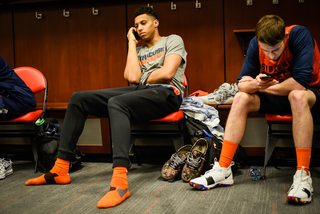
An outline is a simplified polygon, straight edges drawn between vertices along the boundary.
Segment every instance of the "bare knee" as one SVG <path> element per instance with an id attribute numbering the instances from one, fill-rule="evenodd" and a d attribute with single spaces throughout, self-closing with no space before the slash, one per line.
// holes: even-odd
<path id="1" fill-rule="evenodd" d="M 234 100 L 232 106 L 233 109 L 240 109 L 241 111 L 248 112 L 258 111 L 260 106 L 260 98 L 255 94 L 250 94 L 243 92 L 239 92 L 235 95 Z"/>
<path id="2" fill-rule="evenodd" d="M 288 98 L 291 105 L 292 110 L 296 110 L 301 109 L 308 107 L 308 100 L 306 91 L 300 90 L 294 90 L 289 93 Z"/>

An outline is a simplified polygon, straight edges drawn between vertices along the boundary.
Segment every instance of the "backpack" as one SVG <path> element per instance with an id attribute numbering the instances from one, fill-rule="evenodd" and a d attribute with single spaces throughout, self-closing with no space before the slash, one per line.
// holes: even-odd
<path id="1" fill-rule="evenodd" d="M 57 120 L 53 118 L 46 118 L 42 124 L 38 126 L 36 126 L 37 130 L 37 134 L 35 140 L 35 144 L 37 153 L 36 164 L 36 172 L 39 168 L 42 171 L 47 171 L 51 170 L 54 165 L 55 161 L 57 158 L 58 149 L 60 141 L 60 134 L 58 134 L 60 126 Z"/>
<path id="2" fill-rule="evenodd" d="M 205 138 L 208 143 L 208 148 L 203 167 L 201 173 L 203 174 L 207 171 L 213 167 L 210 165 L 214 164 L 214 162 L 219 160 L 221 152 L 222 146 L 222 140 L 218 138 L 214 135 L 211 132 L 208 128 L 207 125 L 200 121 L 191 117 L 187 117 L 186 121 L 186 125 L 188 129 L 189 135 L 189 142 L 193 145 L 196 139 L 201 138 Z M 232 171 L 235 172 L 240 164 L 244 164 L 246 162 L 247 158 L 245 151 L 241 145 L 238 145 L 238 147 L 234 156 L 233 160 L 235 163 L 232 167 Z"/>
<path id="3" fill-rule="evenodd" d="M 36 167 L 36 173 L 38 169 L 45 172 L 50 171 L 54 165 L 57 158 L 58 150 L 60 142 L 60 136 L 59 132 L 60 126 L 56 118 L 46 118 L 42 123 L 37 125 L 37 134 L 35 140 L 36 148 L 37 152 Z M 79 148 L 76 147 L 73 158 L 70 162 L 69 170 L 73 170 L 81 166 L 82 162 L 82 159 L 84 155 Z"/>

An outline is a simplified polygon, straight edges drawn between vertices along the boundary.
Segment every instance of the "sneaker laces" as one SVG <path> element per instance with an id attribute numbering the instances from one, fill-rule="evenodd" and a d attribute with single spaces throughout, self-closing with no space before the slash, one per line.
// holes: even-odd
<path id="1" fill-rule="evenodd" d="M 4 158 L 0 158 L 0 163 L 1 165 L 0 166 L 4 166 L 2 167 L 6 168 L 12 164 L 10 163 L 12 163 L 10 159 L 8 160 L 7 160 Z"/>
<path id="2" fill-rule="evenodd" d="M 219 87 L 218 91 L 219 89 L 220 91 L 223 90 L 228 90 L 228 87 L 229 89 L 231 85 L 228 83 L 224 83 Z"/>
<path id="3" fill-rule="evenodd" d="M 5 171 L 5 167 L 2 163 L 0 166 L 0 171 Z"/>
<path id="4" fill-rule="evenodd" d="M 195 170 L 197 168 L 198 168 L 199 163 L 204 159 L 202 156 L 204 154 L 202 154 L 198 157 L 197 158 L 193 158 L 193 155 L 191 154 L 187 157 L 187 161 L 188 167 Z"/>
<path id="5" fill-rule="evenodd" d="M 171 161 L 169 165 L 171 167 L 175 169 L 180 165 L 184 163 L 185 163 L 186 159 L 182 159 L 178 156 L 179 155 L 175 153 L 175 155 L 174 153 L 171 157 Z"/>
<path id="6" fill-rule="evenodd" d="M 4 160 L 3 165 L 6 169 L 9 165 L 10 167 L 10 161 L 5 161 Z"/>
<path id="7" fill-rule="evenodd" d="M 221 92 L 221 93 L 217 95 L 216 99 L 217 101 L 221 101 L 225 100 L 229 97 L 229 93 L 226 91 L 225 91 Z"/>
<path id="8" fill-rule="evenodd" d="M 208 98 L 213 96 L 214 95 L 218 94 L 224 91 L 225 89 L 226 91 L 229 86 L 230 88 L 230 84 L 228 83 L 223 83 L 219 88 L 214 90 L 215 91 L 207 95 L 208 97 Z"/>
<path id="9" fill-rule="evenodd" d="M 232 83 L 234 84 L 231 84 L 229 92 L 233 97 L 239 90 L 238 87 L 236 83 Z"/>
<path id="10" fill-rule="evenodd" d="M 304 167 L 302 167 L 299 174 L 296 176 L 295 174 L 294 178 L 294 182 L 292 183 L 297 184 L 299 185 L 301 182 L 308 182 L 308 180 L 310 176 L 307 176 L 303 177 Z"/>
<path id="11" fill-rule="evenodd" d="M 214 98 L 214 96 L 222 92 L 219 91 L 219 89 L 215 89 L 214 92 L 211 93 L 206 96 L 209 98 Z"/>
<path id="12" fill-rule="evenodd" d="M 228 97 L 233 96 L 238 92 L 238 85 L 237 87 L 236 83 L 228 84 L 230 83 L 223 83 L 219 88 L 214 90 L 215 91 L 207 95 L 208 98 L 214 98 L 219 101 L 226 100 Z"/>
<path id="13" fill-rule="evenodd" d="M 304 167 L 302 167 L 300 171 L 301 171 L 300 173 L 296 175 L 296 173 L 294 176 L 293 183 L 290 188 L 288 192 L 289 195 L 289 193 L 292 189 L 296 189 L 303 188 L 307 185 L 309 189 L 310 185 L 310 182 L 307 180 L 311 177 L 309 176 L 311 175 L 303 177 Z"/>

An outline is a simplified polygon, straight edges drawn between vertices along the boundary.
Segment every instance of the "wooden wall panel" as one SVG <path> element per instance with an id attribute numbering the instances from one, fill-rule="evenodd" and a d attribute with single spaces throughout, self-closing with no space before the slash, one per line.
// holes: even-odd
<path id="1" fill-rule="evenodd" d="M 12 10 L 10 9 L 0 9 L 0 45 L 1 49 L 0 50 L 0 54 L 13 69 L 14 66 L 14 55 L 13 34 L 12 15 Z"/>
<path id="2" fill-rule="evenodd" d="M 252 6 L 247 6 L 246 1 L 232 0 L 224 0 L 225 16 L 225 40 L 226 46 L 225 50 L 226 60 L 226 78 L 227 82 L 236 82 L 238 76 L 241 70 L 244 61 L 243 50 L 243 34 L 235 34 L 232 30 L 243 29 L 254 29 L 259 19 L 263 16 L 269 14 L 275 14 L 280 16 L 285 21 L 286 25 L 298 24 L 306 26 L 310 31 L 316 40 L 320 43 L 320 32 L 319 28 L 320 14 L 317 9 L 320 7 L 320 1 L 316 0 L 308 0 L 303 3 L 299 3 L 298 0 L 282 0 L 276 5 L 272 4 L 272 0 L 253 0 Z M 251 33 L 245 34 L 246 43 L 255 35 Z"/>
<path id="3" fill-rule="evenodd" d="M 85 5 L 77 4 L 69 4 L 45 6 L 38 5 L 24 8 L 18 8 L 14 10 L 15 52 L 16 66 L 22 66 L 26 65 L 33 66 L 41 70 L 47 76 L 49 88 L 48 102 L 68 102 L 73 92 L 81 90 L 91 90 L 107 88 L 111 88 L 128 85 L 123 76 L 123 72 L 125 67 L 127 50 L 126 37 L 126 11 L 124 1 L 117 1 L 115 4 L 109 1 L 105 3 L 94 3 Z M 99 10 L 99 15 L 95 16 L 92 13 L 92 5 Z M 63 16 L 63 10 L 70 12 L 70 17 L 67 18 Z M 43 19 L 36 19 L 35 12 L 42 14 Z"/>
<path id="4" fill-rule="evenodd" d="M 190 85 L 190 92 L 200 89 L 204 89 L 211 92 L 220 86 L 224 81 L 224 69 L 223 24 L 223 1 L 201 0 L 201 8 L 199 9 L 195 8 L 195 1 L 173 1 L 176 5 L 176 10 L 171 10 L 171 1 L 128 1 L 128 21 L 128 28 L 133 26 L 133 13 L 135 9 L 143 5 L 152 5 L 157 12 L 159 17 L 160 27 L 159 26 L 160 35 L 165 36 L 172 34 L 180 35 L 183 38 L 186 50 L 188 52 L 187 59 L 187 65 L 186 72 L 188 76 Z"/>

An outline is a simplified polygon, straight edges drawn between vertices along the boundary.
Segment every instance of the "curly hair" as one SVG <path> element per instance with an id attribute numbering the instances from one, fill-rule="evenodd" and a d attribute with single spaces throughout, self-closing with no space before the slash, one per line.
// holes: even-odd
<path id="1" fill-rule="evenodd" d="M 145 14 L 146 14 L 155 18 L 155 19 L 159 19 L 158 18 L 156 11 L 151 7 L 147 6 L 142 6 L 144 7 L 137 8 L 134 12 L 134 18 L 135 18 L 140 15 Z"/>
<path id="2" fill-rule="evenodd" d="M 255 34 L 258 41 L 265 43 L 270 46 L 273 46 L 284 40 L 285 36 L 285 23 L 279 16 L 275 15 L 266 15 L 260 19 L 256 26 Z"/>

